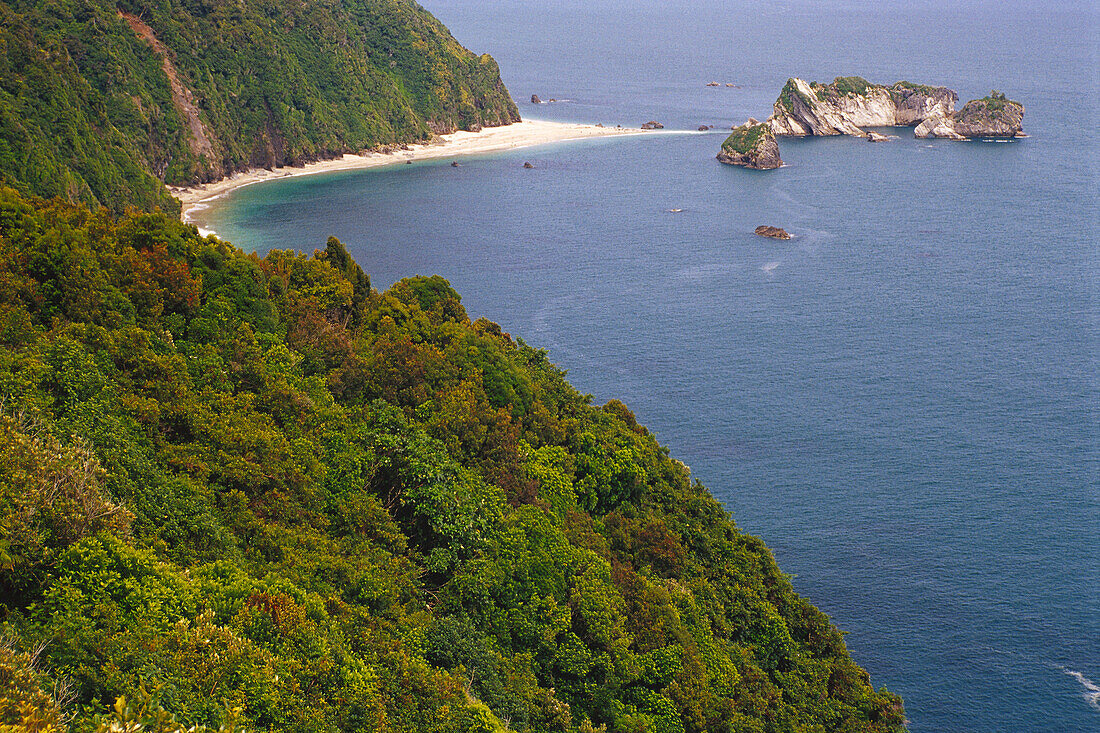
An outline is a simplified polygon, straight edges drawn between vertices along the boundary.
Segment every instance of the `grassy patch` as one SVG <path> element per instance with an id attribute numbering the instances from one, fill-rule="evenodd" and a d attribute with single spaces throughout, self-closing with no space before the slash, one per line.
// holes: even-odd
<path id="1" fill-rule="evenodd" d="M 1019 105 L 1019 103 L 1012 100 L 1007 99 L 1006 95 L 996 90 L 992 90 L 989 96 L 973 101 L 984 105 L 986 109 L 992 112 L 1003 110 L 1007 104 Z"/>
<path id="2" fill-rule="evenodd" d="M 793 111 L 793 98 L 797 96 L 800 99 L 808 106 L 812 105 L 814 100 L 799 90 L 793 78 L 789 78 L 781 92 L 778 102 L 782 107 L 788 111 Z"/>
<path id="3" fill-rule="evenodd" d="M 736 127 L 722 145 L 722 149 L 727 152 L 741 154 L 745 154 L 753 150 L 760 141 L 771 135 L 770 130 L 766 124 L 761 123 L 757 125 L 747 125 Z"/>
<path id="4" fill-rule="evenodd" d="M 847 77 L 836 77 L 830 86 L 840 95 L 865 95 L 868 90 L 877 86 L 858 76 L 851 76 Z"/>

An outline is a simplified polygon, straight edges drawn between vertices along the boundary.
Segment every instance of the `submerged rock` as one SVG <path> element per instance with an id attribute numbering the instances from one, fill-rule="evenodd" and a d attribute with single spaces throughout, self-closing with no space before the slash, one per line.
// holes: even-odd
<path id="1" fill-rule="evenodd" d="M 641 125 L 641 129 L 648 130 L 663 129 L 664 125 L 659 122 L 651 120 Z"/>
<path id="2" fill-rule="evenodd" d="M 761 236 L 786 240 L 790 239 L 791 235 L 783 229 L 777 227 L 765 225 L 757 226 L 754 232 L 755 234 Z"/>
<path id="3" fill-rule="evenodd" d="M 751 120 L 744 125 L 735 127 L 723 144 L 717 158 L 721 163 L 763 170 L 779 168 L 782 164 L 776 138 L 767 124 L 751 124 Z"/>

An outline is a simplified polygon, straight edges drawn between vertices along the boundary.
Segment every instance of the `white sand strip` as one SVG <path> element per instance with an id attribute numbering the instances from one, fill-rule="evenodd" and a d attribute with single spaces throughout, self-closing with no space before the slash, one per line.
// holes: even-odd
<path id="1" fill-rule="evenodd" d="M 526 120 L 512 125 L 485 128 L 479 132 L 460 131 L 442 136 L 429 143 L 410 145 L 409 149 L 387 153 L 347 154 L 340 158 L 307 164 L 301 167 L 284 167 L 271 170 L 255 169 L 235 174 L 222 180 L 189 188 L 169 188 L 182 204 L 181 219 L 194 223 L 192 215 L 205 208 L 205 203 L 241 187 L 263 181 L 338 171 L 370 168 L 403 163 L 407 160 L 416 161 L 488 153 L 587 138 L 648 134 L 677 131 L 645 131 L 635 128 L 602 127 L 593 125 L 532 120 Z"/>

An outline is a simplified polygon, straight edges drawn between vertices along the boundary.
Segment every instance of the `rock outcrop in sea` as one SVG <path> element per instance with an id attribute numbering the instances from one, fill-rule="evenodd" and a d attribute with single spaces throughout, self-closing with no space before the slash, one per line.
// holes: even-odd
<path id="1" fill-rule="evenodd" d="M 723 144 L 716 158 L 722 163 L 763 170 L 779 168 L 782 164 L 775 136 L 767 123 L 759 123 L 751 119 L 743 125 L 734 128 Z"/>
<path id="2" fill-rule="evenodd" d="M 852 135 L 874 142 L 887 142 L 891 137 L 863 128 L 913 126 L 916 138 L 939 137 L 960 140 L 982 137 L 1021 137 L 1024 106 L 995 91 L 985 98 L 968 101 L 959 112 L 954 109 L 959 96 L 951 89 L 901 81 L 889 86 L 872 84 L 862 77 L 838 77 L 828 85 L 790 77 L 773 106 L 773 114 L 762 124 L 751 118 L 744 124 L 733 128 L 717 157 L 723 163 L 759 169 L 779 168 L 782 164 L 775 136 Z"/>
<path id="3" fill-rule="evenodd" d="M 761 225 L 755 228 L 754 233 L 760 236 L 785 240 L 789 240 L 791 236 L 787 231 L 781 228 L 767 225 Z"/>
<path id="4" fill-rule="evenodd" d="M 1021 137 L 1024 106 L 995 91 L 985 98 L 968 102 L 960 111 L 954 111 L 959 96 L 951 89 L 901 81 L 889 86 L 873 84 L 860 77 L 838 77 L 828 85 L 791 78 L 784 87 L 767 122 L 777 136 L 832 135 L 845 134 L 881 141 L 882 137 L 863 129 L 871 127 L 914 126 L 916 137 L 942 137 L 960 140 L 977 137 Z"/>
<path id="5" fill-rule="evenodd" d="M 917 138 L 942 137 L 959 140 L 982 137 L 1010 138 L 1023 136 L 1022 119 L 1025 109 L 1019 102 L 1008 100 L 1004 94 L 993 90 L 988 97 L 969 101 L 959 111 L 947 116 L 928 118 L 918 125 L 914 133 Z"/>
<path id="6" fill-rule="evenodd" d="M 792 78 L 788 80 L 774 106 L 772 115 L 767 122 L 776 135 L 796 136 L 845 134 L 867 138 L 866 127 L 915 126 L 930 118 L 952 116 L 958 97 L 955 92 L 944 87 L 934 87 L 902 81 L 888 87 L 870 83 L 860 77 L 838 77 L 829 85 Z"/>

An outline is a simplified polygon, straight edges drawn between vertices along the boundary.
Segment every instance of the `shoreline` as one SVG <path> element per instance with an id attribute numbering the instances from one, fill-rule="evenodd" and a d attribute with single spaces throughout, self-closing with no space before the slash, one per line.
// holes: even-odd
<path id="1" fill-rule="evenodd" d="M 602 127 L 590 124 L 556 122 L 537 120 L 526 120 L 504 126 L 483 128 L 480 132 L 459 131 L 436 137 L 431 142 L 409 145 L 408 149 L 361 154 L 346 154 L 339 158 L 309 163 L 299 167 L 288 166 L 274 169 L 253 169 L 237 173 L 217 181 L 192 187 L 169 187 L 169 191 L 181 202 L 181 221 L 197 225 L 203 234 L 208 233 L 195 218 L 196 213 L 208 207 L 210 202 L 245 186 L 266 181 L 349 170 L 365 169 L 405 163 L 518 149 L 553 143 L 600 137 L 630 136 L 662 133 L 686 133 L 691 131 L 642 130 L 638 128 Z"/>

